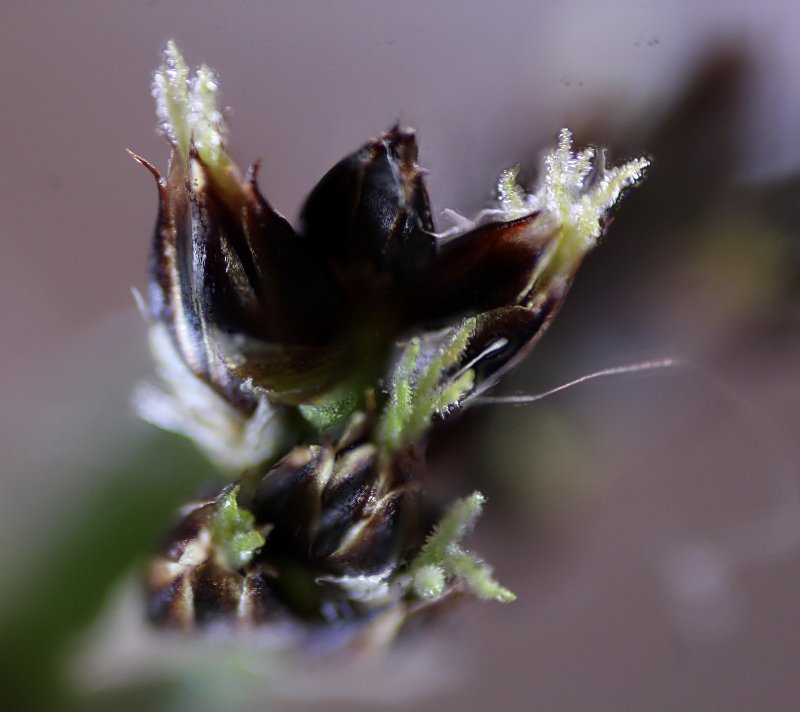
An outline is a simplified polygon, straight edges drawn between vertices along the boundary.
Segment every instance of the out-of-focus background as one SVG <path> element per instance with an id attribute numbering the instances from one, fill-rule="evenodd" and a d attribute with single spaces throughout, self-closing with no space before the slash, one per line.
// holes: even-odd
<path id="1" fill-rule="evenodd" d="M 478 710 L 795 710 L 800 704 L 800 437 L 800 80 L 800 6 L 789 0 L 706 2 L 366 2 L 6 2 L 0 4 L 1 178 L 0 341 L 0 665 L 11 706 L 61 709 Z M 519 599 L 511 605 L 467 602 L 402 646 L 389 659 L 325 660 L 291 664 L 261 647 L 154 639 L 140 620 L 135 591 L 136 567 L 175 503 L 192 492 L 211 470 L 186 444 L 157 434 L 133 417 L 128 393 L 150 370 L 143 328 L 130 289 L 142 286 L 157 201 L 152 179 L 123 152 L 126 146 L 164 167 L 168 150 L 155 131 L 148 79 L 168 38 L 175 38 L 190 63 L 207 62 L 220 72 L 235 154 L 243 164 L 262 156 L 261 189 L 290 218 L 316 180 L 340 157 L 398 120 L 417 127 L 434 207 L 470 214 L 486 206 L 498 170 L 520 161 L 523 179 L 534 182 L 540 156 L 563 125 L 572 128 L 579 144 L 607 145 L 611 162 L 647 153 L 655 161 L 645 183 L 625 199 L 601 247 L 586 261 L 563 312 L 526 364 L 503 383 L 501 392 L 538 392 L 597 369 L 667 356 L 689 359 L 691 367 L 593 381 L 531 406 L 477 408 L 432 446 L 433 460 L 461 495 L 478 486 L 490 496 L 487 512 L 472 540 Z"/>

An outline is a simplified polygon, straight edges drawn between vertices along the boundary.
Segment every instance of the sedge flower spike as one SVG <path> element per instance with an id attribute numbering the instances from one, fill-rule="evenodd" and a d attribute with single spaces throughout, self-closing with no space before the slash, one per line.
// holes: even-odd
<path id="1" fill-rule="evenodd" d="M 242 172 L 229 155 L 217 75 L 205 65 L 192 72 L 171 41 L 151 82 L 159 128 L 172 148 L 167 175 L 135 156 L 156 177 L 159 199 L 146 308 L 159 383 L 141 385 L 134 400 L 143 418 L 188 437 L 219 464 L 228 481 L 217 495 L 186 505 L 149 566 L 149 617 L 160 625 L 192 630 L 209 626 L 256 627 L 290 623 L 302 634 L 329 629 L 363 631 L 386 615 L 400 621 L 461 591 L 505 603 L 515 596 L 494 579 L 489 565 L 461 545 L 486 501 L 478 492 L 445 508 L 424 501 L 425 444 L 432 429 L 473 402 L 531 349 L 561 306 L 584 255 L 598 243 L 607 213 L 624 189 L 638 182 L 648 162 L 642 159 L 608 169 L 591 148 L 573 153 L 571 133 L 562 130 L 557 147 L 544 157 L 541 185 L 531 193 L 517 183 L 519 166 L 503 171 L 497 184 L 497 205 L 445 234 L 436 231 L 413 130 L 395 126 L 341 160 L 320 181 L 305 201 L 296 230 L 262 197 L 256 182 L 258 163 Z"/>

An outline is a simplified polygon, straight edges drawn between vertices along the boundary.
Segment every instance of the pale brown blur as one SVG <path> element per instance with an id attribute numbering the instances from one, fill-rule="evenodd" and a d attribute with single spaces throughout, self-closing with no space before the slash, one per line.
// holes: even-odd
<path id="1" fill-rule="evenodd" d="M 447 433 L 433 451 L 452 492 L 482 488 L 491 500 L 473 541 L 520 600 L 508 606 L 470 602 L 441 626 L 430 664 L 361 681 L 357 672 L 305 678 L 312 702 L 285 703 L 287 709 L 487 710 L 717 710 L 792 709 L 800 695 L 796 665 L 800 649 L 800 442 L 800 291 L 800 84 L 797 80 L 799 8 L 788 0 L 698 4 L 687 2 L 550 3 L 360 2 L 65 4 L 4 2 L 0 8 L 0 133 L 4 138 L 0 173 L 3 258 L 0 262 L 0 453 L 0 559 L 9 581 L 26 572 L 101 471 L 145 437 L 128 404 L 131 386 L 149 373 L 144 330 L 129 289 L 143 284 L 157 200 L 153 180 L 124 153 L 126 146 L 164 167 L 168 148 L 157 135 L 148 81 L 166 39 L 174 37 L 190 63 L 207 62 L 221 73 L 223 103 L 231 106 L 232 152 L 243 164 L 262 156 L 261 187 L 275 206 L 291 218 L 316 180 L 339 158 L 399 119 L 417 128 L 434 207 L 471 214 L 486 205 L 498 170 L 521 161 L 523 179 L 533 180 L 541 151 L 564 125 L 574 129 L 577 142 L 607 145 L 611 162 L 645 153 L 655 161 L 645 184 L 623 201 L 603 245 L 588 259 L 558 320 L 524 367 L 502 386 L 504 392 L 542 390 L 599 368 L 666 355 L 691 359 L 703 368 L 595 382 L 531 407 L 477 410 Z M 101 688 L 107 670 L 101 666 L 80 677 Z M 0 586 L 0 605 L 14 606 L 11 586 Z"/>

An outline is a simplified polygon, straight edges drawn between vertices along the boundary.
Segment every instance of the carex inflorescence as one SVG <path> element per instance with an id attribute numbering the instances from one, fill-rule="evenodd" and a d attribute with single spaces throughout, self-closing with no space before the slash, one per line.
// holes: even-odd
<path id="1" fill-rule="evenodd" d="M 152 253 L 148 296 L 150 339 L 161 383 L 141 387 L 135 396 L 139 410 L 149 421 L 192 438 L 229 476 L 218 495 L 184 506 L 147 574 L 149 616 L 159 624 L 187 629 L 210 626 L 245 627 L 289 623 L 307 629 L 392 620 L 393 632 L 413 612 L 461 591 L 506 602 L 515 596 L 493 579 L 489 566 L 460 545 L 484 504 L 477 492 L 433 516 L 421 505 L 426 439 L 431 429 L 492 385 L 530 350 L 560 307 L 583 257 L 601 237 L 605 216 L 624 188 L 638 181 L 647 162 L 642 159 L 608 169 L 591 148 L 573 154 L 570 133 L 562 130 L 557 148 L 546 154 L 540 188 L 530 194 L 516 184 L 517 167 L 503 172 L 498 183 L 496 204 L 472 220 L 454 215 L 455 228 L 437 234 L 412 130 L 396 126 L 335 164 L 306 199 L 296 231 L 261 195 L 256 184 L 257 163 L 243 175 L 226 152 L 224 119 L 216 104 L 217 78 L 205 65 L 192 74 L 171 42 L 152 81 L 160 127 L 173 149 L 166 177 L 138 156 L 158 180 L 159 211 Z"/>

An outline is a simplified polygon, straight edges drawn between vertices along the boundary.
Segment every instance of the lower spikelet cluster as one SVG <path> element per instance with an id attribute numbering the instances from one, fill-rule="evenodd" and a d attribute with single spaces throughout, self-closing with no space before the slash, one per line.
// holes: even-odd
<path id="1" fill-rule="evenodd" d="M 250 628 L 284 624 L 307 631 L 347 626 L 358 630 L 388 612 L 400 626 L 407 617 L 462 591 L 503 602 L 515 597 L 494 579 L 490 567 L 462 545 L 485 503 L 479 492 L 441 508 L 424 500 L 425 446 L 430 430 L 494 384 L 531 349 L 559 309 L 582 259 L 601 236 L 606 214 L 624 189 L 638 181 L 647 162 L 642 159 L 608 170 L 591 148 L 573 155 L 570 133 L 563 131 L 557 149 L 546 155 L 542 185 L 530 194 L 517 184 L 518 167 L 504 172 L 499 179 L 496 206 L 469 220 L 451 212 L 455 228 L 436 233 L 413 131 L 396 126 L 343 159 L 325 175 L 307 198 L 297 231 L 258 192 L 256 164 L 243 174 L 226 152 L 223 113 L 216 107 L 217 78 L 205 65 L 192 74 L 171 42 L 152 81 L 160 127 L 173 149 L 166 177 L 136 155 L 156 178 L 160 203 L 151 260 L 147 310 L 159 384 L 145 384 L 135 393 L 138 411 L 154 424 L 192 438 L 228 478 L 217 494 L 184 507 L 148 567 L 148 615 L 158 625 L 181 628 Z"/>
<path id="2" fill-rule="evenodd" d="M 218 497 L 191 505 L 183 511 L 176 527 L 167 536 L 159 557 L 152 562 L 150 577 L 150 615 L 156 622 L 188 628 L 223 622 L 247 626 L 296 618 L 310 624 L 362 618 L 382 607 L 393 594 L 389 586 L 399 560 L 421 543 L 408 538 L 405 533 L 419 531 L 419 473 L 424 463 L 420 452 L 410 445 L 387 461 L 381 463 L 379 450 L 361 436 L 355 441 L 346 440 L 334 446 L 298 446 L 258 480 L 245 483 L 252 488 L 238 544 L 230 542 L 230 523 L 226 537 L 219 534 L 228 519 L 241 517 L 236 500 L 242 485 L 224 490 Z"/>

